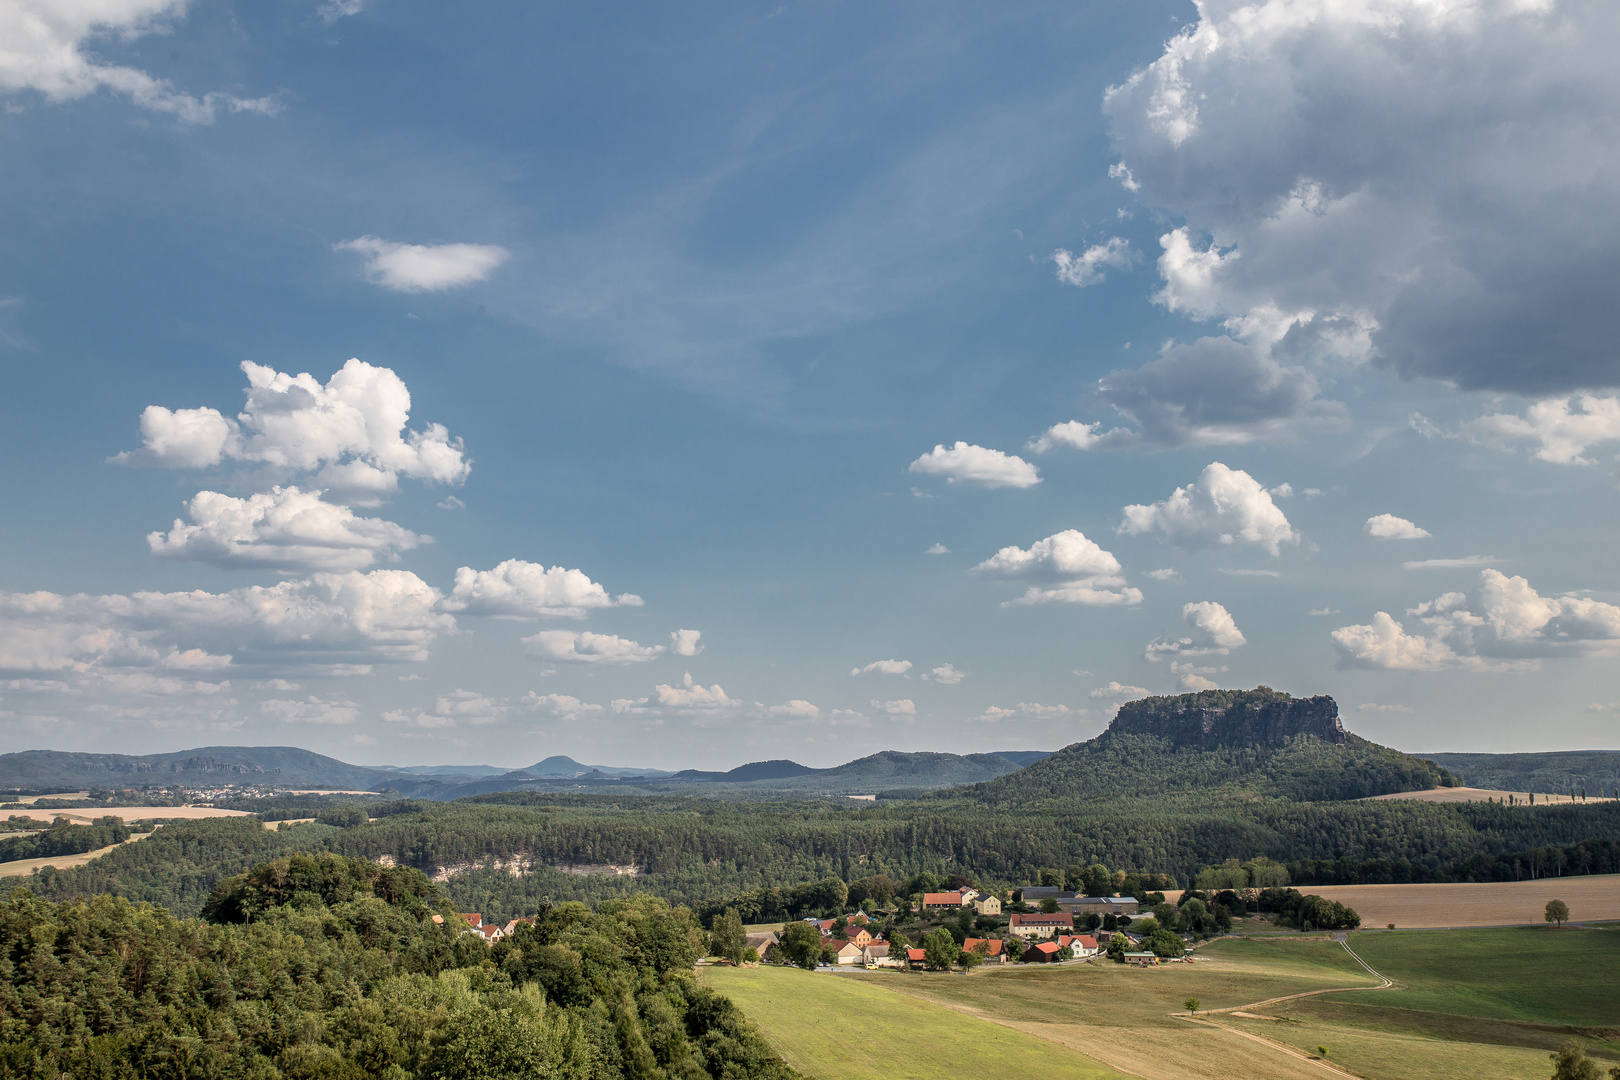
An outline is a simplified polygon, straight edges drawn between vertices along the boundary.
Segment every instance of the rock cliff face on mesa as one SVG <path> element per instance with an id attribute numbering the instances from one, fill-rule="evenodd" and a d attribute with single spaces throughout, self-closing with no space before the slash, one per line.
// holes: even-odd
<path id="1" fill-rule="evenodd" d="M 1108 730 L 1114 734 L 1152 735 L 1168 739 L 1176 745 L 1206 748 L 1229 744 L 1274 745 L 1304 734 L 1335 744 L 1344 744 L 1347 736 L 1340 723 L 1337 703 L 1327 695 L 1299 699 L 1263 686 L 1250 691 L 1205 691 L 1175 696 L 1143 698 L 1123 705 Z"/>

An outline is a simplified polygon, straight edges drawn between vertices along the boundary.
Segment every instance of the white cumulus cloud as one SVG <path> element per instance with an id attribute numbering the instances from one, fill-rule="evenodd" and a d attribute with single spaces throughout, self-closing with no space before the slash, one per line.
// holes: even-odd
<path id="1" fill-rule="evenodd" d="M 1141 603 L 1141 590 L 1126 586 L 1118 559 L 1077 530 L 1063 531 L 1033 543 L 1028 550 L 1009 545 L 974 567 L 973 572 L 989 577 L 1008 579 L 1032 579 L 1043 584 L 1031 585 L 1022 597 L 1004 602 L 1003 606 L 1026 605 L 1044 603 L 1071 603 L 1095 606 L 1123 606 Z"/>
<path id="2" fill-rule="evenodd" d="M 449 729 L 467 726 L 484 726 L 504 721 L 510 709 L 506 702 L 474 691 L 458 689 L 449 694 L 437 697 L 432 711 L 419 708 L 386 711 L 381 716 L 386 722 L 400 724 L 408 728 L 427 730 Z"/>
<path id="3" fill-rule="evenodd" d="M 1112 237 L 1101 244 L 1089 246 L 1078 257 L 1065 249 L 1057 249 L 1052 256 L 1059 282 L 1078 287 L 1084 287 L 1102 282 L 1107 278 L 1103 267 L 1127 269 L 1141 259 L 1124 238 Z"/>
<path id="4" fill-rule="evenodd" d="M 1287 351 L 1335 336 L 1334 352 L 1468 387 L 1542 393 L 1620 384 L 1613 342 L 1620 337 L 1620 306 L 1612 303 L 1620 224 L 1610 210 L 1620 199 L 1620 82 L 1612 58 L 1620 48 L 1620 11 L 1610 4 L 1519 0 L 1204 0 L 1197 22 L 1170 40 L 1157 60 L 1108 92 L 1105 108 L 1122 158 L 1120 173 L 1139 186 L 1138 198 L 1187 222 L 1162 238 L 1160 303 L 1196 317 L 1224 319 L 1234 331 Z"/>
<path id="5" fill-rule="evenodd" d="M 587 631 L 580 633 L 562 630 L 546 630 L 522 639 L 522 643 L 531 655 L 539 659 L 594 664 L 617 665 L 630 664 L 652 660 L 664 654 L 667 650 L 663 645 L 643 646 L 632 640 L 613 635 L 599 634 Z"/>
<path id="6" fill-rule="evenodd" d="M 1155 661 L 1168 656 L 1191 656 L 1227 653 L 1246 644 L 1246 640 L 1229 612 L 1220 603 L 1206 601 L 1183 604 L 1183 621 L 1191 631 L 1189 635 L 1173 639 L 1158 639 L 1150 643 L 1145 650 L 1146 660 Z"/>
<path id="7" fill-rule="evenodd" d="M 909 468 L 910 473 L 945 476 L 949 483 L 995 488 L 1002 487 L 1027 488 L 1039 483 L 1041 479 L 1035 466 L 1020 458 L 1000 451 L 958 441 L 950 449 L 941 444 L 912 462 Z"/>
<path id="8" fill-rule="evenodd" d="M 1534 457 L 1551 463 L 1590 465 L 1596 463 L 1585 454 L 1593 445 L 1620 440 L 1620 397 L 1600 397 L 1586 392 L 1567 398 L 1554 398 L 1531 403 L 1523 416 L 1497 413 L 1484 416 L 1462 425 L 1459 433 L 1477 443 L 1506 447 L 1528 440 L 1541 444 Z"/>
<path id="9" fill-rule="evenodd" d="M 168 532 L 155 531 L 146 537 L 153 556 L 192 560 L 227 568 L 264 568 L 288 572 L 316 570 L 337 571 L 361 569 L 399 551 L 409 550 L 432 540 L 387 520 L 359 517 L 348 507 L 322 501 L 318 492 L 278 487 L 243 499 L 211 491 L 201 491 L 185 504 L 192 522 L 176 519 Z"/>
<path id="10" fill-rule="evenodd" d="M 912 661 L 888 659 L 871 662 L 863 667 L 856 667 L 851 670 L 851 676 L 857 676 L 868 674 L 906 675 L 913 666 Z"/>
<path id="11" fill-rule="evenodd" d="M 903 699 L 882 701 L 874 699 L 870 703 L 871 707 L 876 710 L 892 717 L 908 717 L 915 716 L 916 710 L 914 702 L 909 699 Z"/>
<path id="12" fill-rule="evenodd" d="M 997 723 L 1027 720 L 1045 721 L 1085 715 L 1088 710 L 1082 709 L 1076 710 L 1062 704 L 1048 704 L 1020 702 L 1010 708 L 999 707 L 993 705 L 986 708 L 983 713 L 972 719 L 982 723 Z"/>
<path id="13" fill-rule="evenodd" d="M 93 43 L 98 37 L 134 38 L 167 31 L 171 23 L 184 15 L 189 0 L 12 0 L 0 6 L 0 88 L 9 91 L 34 90 L 53 103 L 81 99 L 103 88 L 126 96 L 143 108 L 171 114 L 184 123 L 210 124 L 220 109 L 273 115 L 281 109 L 273 98 L 244 99 L 221 93 L 208 93 L 199 98 L 176 90 L 169 82 L 132 67 L 103 63 L 94 58 Z"/>
<path id="14" fill-rule="evenodd" d="M 438 611 L 439 594 L 411 572 L 378 569 L 369 573 L 319 574 L 270 586 L 251 586 L 224 593 L 192 592 L 83 595 L 0 593 L 0 670 L 81 672 L 105 666 L 220 667 L 218 660 L 194 660 L 190 657 L 230 657 L 235 665 L 300 664 L 365 664 L 370 662 L 422 660 L 435 637 L 455 630 L 454 617 Z"/>
<path id="15" fill-rule="evenodd" d="M 692 657 L 701 653 L 705 647 L 701 644 L 701 631 L 689 629 L 679 629 L 670 633 L 671 642 L 670 651 L 673 655 L 685 657 Z"/>
<path id="16" fill-rule="evenodd" d="M 961 683 L 966 677 L 965 673 L 957 669 L 951 663 L 946 663 L 921 676 L 924 680 L 943 685 L 953 686 Z"/>
<path id="17" fill-rule="evenodd" d="M 722 687 L 718 683 L 708 687 L 694 682 L 690 673 L 686 673 L 680 683 L 675 685 L 659 684 L 654 688 L 658 706 L 685 711 L 709 711 L 726 710 L 739 707 L 743 704 L 727 696 Z"/>
<path id="18" fill-rule="evenodd" d="M 365 257 L 364 269 L 368 280 L 388 290 L 410 293 L 442 291 L 482 281 L 510 257 L 510 252 L 501 246 L 466 243 L 454 243 L 438 245 L 416 245 L 384 240 L 375 236 L 364 236 L 334 245 L 334 250 L 355 252 Z"/>
<path id="19" fill-rule="evenodd" d="M 1407 615 L 1428 627 L 1427 635 L 1409 633 L 1401 623 L 1385 612 L 1376 612 L 1371 623 L 1341 627 L 1330 635 L 1344 666 L 1431 671 L 1454 669 L 1485 671 L 1532 670 L 1542 658 L 1582 655 L 1597 650 L 1611 651 L 1620 638 L 1620 607 L 1580 596 L 1542 597 L 1525 578 L 1485 569 L 1470 593 L 1451 592 L 1407 610 Z"/>
<path id="20" fill-rule="evenodd" d="M 800 699 L 793 699 L 783 704 L 770 706 L 768 710 L 769 715 L 790 719 L 815 720 L 820 718 L 822 710 L 810 702 Z"/>
<path id="21" fill-rule="evenodd" d="M 1158 533 L 1177 547 L 1196 548 L 1244 543 L 1259 546 L 1275 556 L 1281 544 L 1300 539 L 1268 491 L 1249 474 L 1215 462 L 1205 468 L 1195 483 L 1177 488 L 1167 500 L 1149 505 L 1131 505 L 1124 508 L 1124 519 L 1117 532 L 1128 535 Z"/>
<path id="22" fill-rule="evenodd" d="M 1384 513 L 1368 518 L 1364 525 L 1364 533 L 1378 539 L 1417 539 L 1430 538 L 1432 534 L 1408 520 L 1389 513 Z"/>
<path id="23" fill-rule="evenodd" d="M 1143 697 L 1150 696 L 1152 692 L 1145 688 L 1121 683 L 1116 680 L 1110 682 L 1105 686 L 1096 688 L 1089 692 L 1091 698 L 1100 700 L 1113 699 L 1128 700 Z"/>
<path id="24" fill-rule="evenodd" d="M 173 410 L 157 405 L 148 406 L 141 415 L 142 448 L 117 454 L 112 460 L 123 464 L 186 468 L 209 468 L 229 460 L 259 464 L 286 476 L 315 472 L 314 483 L 359 505 L 374 503 L 397 488 L 398 476 L 445 484 L 461 484 L 471 470 L 461 440 L 437 423 L 420 430 L 407 429 L 412 399 L 404 382 L 390 369 L 351 359 L 323 385 L 309 373 L 290 375 L 245 360 L 241 366 L 249 381 L 244 409 L 233 420 L 208 407 Z"/>
<path id="25" fill-rule="evenodd" d="M 642 606 L 642 598 L 630 593 L 613 596 L 581 571 L 557 566 L 546 568 L 541 564 L 508 558 L 489 571 L 477 571 L 465 566 L 456 569 L 454 586 L 444 603 L 445 610 L 513 618 L 529 618 L 543 616 L 582 618 L 592 609 L 620 606 Z"/>

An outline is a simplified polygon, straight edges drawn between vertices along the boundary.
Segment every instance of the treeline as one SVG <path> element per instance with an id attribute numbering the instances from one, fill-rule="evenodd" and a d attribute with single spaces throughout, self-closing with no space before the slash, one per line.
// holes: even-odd
<path id="1" fill-rule="evenodd" d="M 472 1080 L 516 1075 L 598 1080 L 793 1080 L 797 1075 L 775 1056 L 727 999 L 698 986 L 690 973 L 700 935 L 689 913 L 645 896 L 591 910 L 576 904 L 541 910 L 535 923 L 491 948 L 460 919 L 449 902 L 420 872 L 325 855 L 294 854 L 219 883 L 208 904 L 210 920 L 182 919 L 165 910 L 103 895 L 85 903 L 50 904 L 19 889 L 0 910 L 0 1075 L 31 1080 L 242 1077 L 257 1080 Z"/>
<path id="2" fill-rule="evenodd" d="M 1332 860 L 1302 860 L 1287 864 L 1291 880 L 1300 885 L 1378 884 L 1420 882 L 1486 882 L 1532 880 L 1541 878 L 1620 873 L 1620 841 L 1597 839 L 1561 846 L 1534 848 L 1494 855 L 1478 852 L 1466 859 L 1431 868 L 1404 859 Z"/>
<path id="3" fill-rule="evenodd" d="M 125 842 L 133 833 L 121 818 L 109 815 L 97 818 L 89 825 L 72 824 L 66 817 L 57 817 L 49 827 L 34 833 L 0 839 L 0 862 L 74 855 Z"/>
<path id="4" fill-rule="evenodd" d="M 1620 803 L 1527 808 L 1398 800 L 1316 804 L 1216 793 L 1116 799 L 1021 809 L 938 799 L 847 808 L 824 801 L 739 802 L 696 798 L 563 796 L 509 793 L 449 804 L 400 800 L 363 806 L 373 822 L 328 806 L 328 819 L 348 826 L 300 825 L 275 833 L 251 818 L 170 823 L 139 844 L 125 845 L 79 869 L 41 872 L 33 887 L 53 900 L 111 892 L 195 915 L 218 880 L 297 847 L 394 862 L 448 877 L 448 888 L 463 908 L 507 918 L 536 910 L 546 898 L 593 903 L 648 893 L 693 906 L 753 895 L 761 911 L 796 910 L 795 898 L 769 890 L 834 879 L 848 886 L 881 875 L 900 885 L 925 872 L 946 881 L 956 874 L 998 889 L 1041 882 L 1043 869 L 1100 864 L 1187 885 L 1202 868 L 1262 857 L 1298 867 L 1295 884 L 1338 882 L 1337 869 L 1322 875 L 1320 866 L 1357 867 L 1371 860 L 1408 864 L 1419 881 L 1482 855 L 1511 879 L 1514 853 L 1620 841 Z M 1566 854 L 1564 874 L 1581 861 Z"/>

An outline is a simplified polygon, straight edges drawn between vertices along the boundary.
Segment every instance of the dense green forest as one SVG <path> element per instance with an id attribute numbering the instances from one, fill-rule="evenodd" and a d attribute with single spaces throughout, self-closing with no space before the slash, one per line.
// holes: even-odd
<path id="1" fill-rule="evenodd" d="M 1602 792 L 1611 797 L 1620 792 L 1620 751 L 1562 751 L 1510 754 L 1443 753 L 1422 755 L 1458 775 L 1467 786 L 1510 791 L 1562 793 L 1586 791 L 1594 798 Z"/>
<path id="2" fill-rule="evenodd" d="M 1525 807 L 1409 801 L 1305 802 L 1217 792 L 1099 800 L 1024 809 L 994 807 L 967 798 L 845 807 L 825 801 L 740 803 L 728 800 L 503 794 L 455 803 L 399 801 L 368 807 L 377 820 L 345 827 L 309 823 L 268 832 L 254 818 L 174 822 L 79 869 L 41 871 L 30 883 L 41 895 L 60 901 L 104 892 L 163 904 L 182 914 L 197 914 L 220 879 L 291 850 L 323 850 L 449 873 L 446 887 L 461 907 L 505 918 L 533 913 L 546 898 L 594 902 L 649 892 L 690 906 L 754 890 L 836 878 L 847 883 L 880 873 L 903 881 L 922 871 L 1002 886 L 1031 883 L 1044 868 L 1093 863 L 1172 877 L 1185 884 L 1203 867 L 1261 856 L 1296 866 L 1296 881 L 1512 879 L 1514 858 L 1529 877 L 1529 851 L 1564 873 L 1607 864 L 1567 853 L 1560 868 L 1552 849 L 1620 840 L 1620 803 Z M 614 875 L 607 866 L 636 867 L 636 874 Z"/>
<path id="3" fill-rule="evenodd" d="M 96 818 L 90 825 L 71 824 L 65 817 L 57 817 L 48 828 L 22 835 L 0 839 L 0 862 L 78 854 L 121 843 L 129 838 L 132 831 L 121 818 L 114 816 Z"/>
<path id="4" fill-rule="evenodd" d="M 787 1080 L 795 1078 L 726 999 L 697 985 L 690 972 L 701 935 L 690 913 L 648 896 L 603 904 L 594 912 L 579 903 L 543 908 L 534 924 L 491 946 L 467 930 L 446 898 L 419 872 L 323 854 L 280 858 L 218 883 L 200 921 L 108 896 L 57 905 L 18 890 L 0 906 L 0 1075 L 38 1080 L 71 1077 L 122 1080 L 158 1076 L 203 1080 L 374 1080 L 480 1080 L 522 1075 L 585 1077 L 595 1080 Z"/>

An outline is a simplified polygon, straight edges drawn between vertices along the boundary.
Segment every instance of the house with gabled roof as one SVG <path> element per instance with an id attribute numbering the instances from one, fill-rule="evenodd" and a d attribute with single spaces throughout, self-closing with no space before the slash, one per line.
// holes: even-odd
<path id="1" fill-rule="evenodd" d="M 831 949 L 835 957 L 834 962 L 839 966 L 859 963 L 864 961 L 863 948 L 847 940 L 834 938 L 825 942 L 824 947 Z"/>
<path id="2" fill-rule="evenodd" d="M 1023 914 L 1015 912 L 1010 918 L 1009 933 L 1027 940 L 1053 938 L 1062 933 L 1072 933 L 1074 928 L 1072 915 L 1065 913 L 1052 914 L 1042 913 Z"/>
<path id="3" fill-rule="evenodd" d="M 1081 934 L 1072 936 L 1062 935 L 1057 939 L 1060 945 L 1070 947 L 1076 958 L 1083 958 L 1097 955 L 1099 951 L 1099 945 L 1096 939 L 1090 935 Z"/>
<path id="4" fill-rule="evenodd" d="M 969 901 L 960 890 L 950 892 L 932 892 L 923 894 L 922 906 L 923 910 L 956 910 L 968 905 Z"/>
<path id="5" fill-rule="evenodd" d="M 963 943 L 963 951 L 974 952 L 981 943 L 985 945 L 985 959 L 989 962 L 1005 963 L 1008 959 L 1003 939 L 992 938 L 966 938 Z"/>

